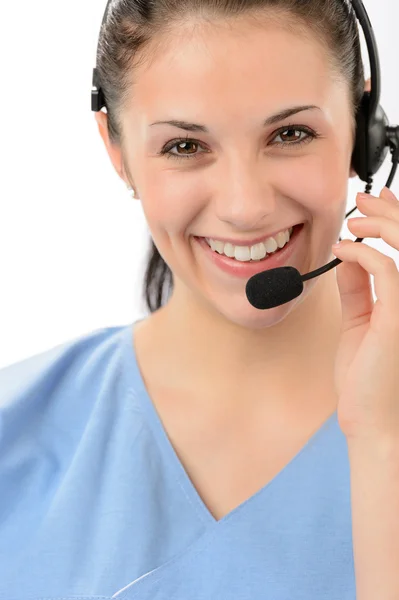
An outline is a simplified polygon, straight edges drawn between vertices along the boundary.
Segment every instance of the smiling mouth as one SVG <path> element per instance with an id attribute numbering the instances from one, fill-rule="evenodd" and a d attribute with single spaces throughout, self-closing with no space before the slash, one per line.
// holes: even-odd
<path id="1" fill-rule="evenodd" d="M 295 251 L 303 238 L 302 233 L 304 227 L 303 223 L 298 226 L 294 226 L 289 242 L 282 248 L 272 253 L 267 254 L 265 258 L 258 260 L 251 260 L 241 261 L 216 252 L 209 246 L 204 237 L 193 236 L 194 238 L 210 261 L 210 263 L 228 275 L 235 277 L 247 279 L 262 271 L 286 265 L 287 261 Z"/>
<path id="2" fill-rule="evenodd" d="M 303 227 L 304 223 L 300 223 L 293 226 L 288 241 L 281 247 L 277 247 L 275 251 L 270 252 L 266 252 L 266 254 L 263 258 L 259 258 L 246 260 L 240 260 L 232 256 L 225 255 L 224 252 L 219 252 L 210 245 L 209 240 L 210 238 L 194 236 L 198 239 L 202 239 L 208 245 L 210 250 L 214 253 L 219 255 L 224 258 L 229 258 L 232 260 L 243 263 L 256 263 L 267 260 L 267 258 L 275 255 L 284 250 L 290 242 L 292 237 Z M 256 244 L 249 245 L 245 247 L 251 248 L 252 245 L 256 245 L 260 243 L 260 241 Z M 245 246 L 236 246 L 238 249 Z M 230 245 L 235 246 L 234 243 Z M 265 241 L 268 238 L 264 238 Z"/>

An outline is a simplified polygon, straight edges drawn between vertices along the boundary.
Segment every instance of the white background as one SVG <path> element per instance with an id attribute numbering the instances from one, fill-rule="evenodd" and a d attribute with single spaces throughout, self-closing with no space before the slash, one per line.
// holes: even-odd
<path id="1" fill-rule="evenodd" d="M 146 258 L 150 237 L 140 203 L 132 200 L 124 184 L 114 170 L 99 134 L 90 103 L 91 84 L 99 31 L 106 4 L 106 0 L 70 0 L 66 2 L 18 0 L 20 2 L 2 2 L 1 11 L 0 59 L 1 63 L 0 98 L 1 113 L 0 246 L 0 367 L 8 365 L 99 328 L 124 325 L 148 314 L 141 296 Z M 382 75 L 381 104 L 392 124 L 399 124 L 399 79 L 397 59 L 399 55 L 399 0 L 364 0 L 378 43 Z M 378 196 L 388 177 L 391 165 L 389 152 L 385 163 L 374 179 L 373 194 Z M 394 258 L 399 268 L 399 253 L 382 241 L 368 238 L 367 244 Z M 354 206 L 356 193 L 364 190 L 364 183 L 357 178 L 349 181 L 348 211 Z M 366 76 L 370 72 L 364 39 L 361 31 Z M 399 198 L 399 172 L 391 188 Z M 340 236 L 355 239 L 345 225 Z M 358 210 L 352 216 L 361 216 Z"/>

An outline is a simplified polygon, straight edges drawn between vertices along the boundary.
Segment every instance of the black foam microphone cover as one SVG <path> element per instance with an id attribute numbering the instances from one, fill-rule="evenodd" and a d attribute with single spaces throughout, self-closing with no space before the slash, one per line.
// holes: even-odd
<path id="1" fill-rule="evenodd" d="M 255 308 L 263 310 L 272 308 L 279 305 L 289 302 L 300 295 L 303 291 L 303 282 L 302 277 L 298 270 L 290 266 L 284 266 L 259 273 L 250 278 L 246 285 L 246 294 L 249 301 Z"/>

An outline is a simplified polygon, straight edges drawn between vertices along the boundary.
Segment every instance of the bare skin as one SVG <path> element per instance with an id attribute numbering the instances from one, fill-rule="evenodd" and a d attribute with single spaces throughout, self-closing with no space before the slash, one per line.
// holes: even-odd
<path id="1" fill-rule="evenodd" d="M 304 241 L 289 263 L 304 274 L 332 260 L 331 246 L 338 239 L 346 211 L 348 178 L 356 175 L 350 168 L 353 140 L 348 83 L 332 79 L 324 50 L 316 42 L 290 33 L 271 21 L 260 24 L 241 17 L 227 26 L 218 23 L 177 29 L 176 36 L 155 47 L 152 63 L 136 71 L 132 100 L 122 116 L 126 138 L 123 148 L 109 143 L 105 113 L 95 113 L 99 131 L 118 176 L 137 190 L 153 239 L 174 274 L 174 291 L 166 305 L 135 326 L 134 346 L 144 382 L 178 456 L 195 487 L 214 517 L 220 519 L 266 484 L 297 454 L 306 442 L 335 411 L 334 363 L 341 323 L 341 308 L 335 270 L 307 282 L 300 298 L 263 312 L 251 306 L 245 296 L 245 281 L 223 273 L 209 263 L 190 236 L 249 240 L 295 223 L 305 222 Z M 167 142 L 187 137 L 192 143 L 182 154 L 201 154 L 199 158 L 174 160 L 158 154 Z M 266 117 L 293 105 L 317 105 L 321 110 L 305 110 L 265 129 L 260 125 Z M 150 126 L 155 120 L 177 119 L 207 125 L 209 133 L 187 132 L 170 125 Z M 320 137 L 293 148 L 292 128 L 297 140 L 307 137 L 293 126 L 305 126 L 318 132 Z"/>

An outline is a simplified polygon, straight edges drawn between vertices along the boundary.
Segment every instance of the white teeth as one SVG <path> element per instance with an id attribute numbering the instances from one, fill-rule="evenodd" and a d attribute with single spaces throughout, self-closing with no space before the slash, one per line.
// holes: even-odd
<path id="1" fill-rule="evenodd" d="M 250 247 L 246 246 L 235 246 L 230 243 L 226 243 L 209 238 L 205 238 L 212 250 L 242 262 L 246 262 L 252 260 L 261 260 L 268 254 L 274 253 L 278 249 L 283 248 L 289 240 L 293 230 L 293 227 L 292 227 L 283 232 L 279 232 L 274 238 L 267 238 L 265 241 Z"/>
<path id="2" fill-rule="evenodd" d="M 234 256 L 236 260 L 243 261 L 247 261 L 251 260 L 251 252 L 249 247 L 241 246 L 236 246 L 235 249 Z"/>
<path id="3" fill-rule="evenodd" d="M 232 258 L 235 256 L 235 247 L 230 243 L 226 243 L 224 246 L 224 254 L 229 257 Z M 222 242 L 221 244 L 223 245 Z"/>
<path id="4" fill-rule="evenodd" d="M 267 251 L 265 244 L 261 243 L 259 243 L 253 246 L 252 245 L 250 252 L 252 261 L 253 260 L 260 260 L 266 257 Z"/>
<path id="5" fill-rule="evenodd" d="M 210 242 L 207 243 L 209 243 L 213 242 L 213 247 L 211 244 L 212 249 L 220 254 L 223 254 L 224 250 L 224 243 L 220 241 L 210 239 Z"/>

